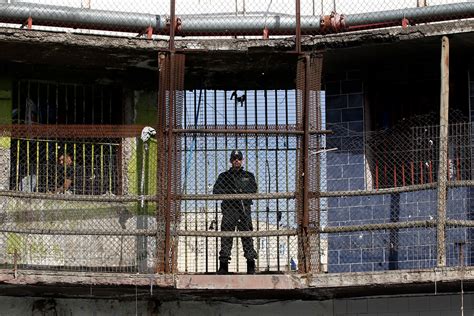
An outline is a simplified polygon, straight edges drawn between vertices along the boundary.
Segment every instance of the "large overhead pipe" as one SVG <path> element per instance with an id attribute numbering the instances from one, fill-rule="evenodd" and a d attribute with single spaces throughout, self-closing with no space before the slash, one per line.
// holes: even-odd
<path id="1" fill-rule="evenodd" d="M 38 25 L 131 32 L 141 33 L 150 28 L 154 34 L 169 34 L 170 19 L 166 16 L 138 13 L 128 13 L 116 11 L 109 11 L 27 3 L 7 4 L 0 3 L 0 22 L 24 24 L 30 18 L 34 25 Z M 474 2 L 459 3 L 373 12 L 345 15 L 333 13 L 329 16 L 301 16 L 301 30 L 303 34 L 310 34 L 326 32 L 335 32 L 354 29 L 374 28 L 397 25 L 401 25 L 403 20 L 411 24 L 470 18 L 474 18 Z M 289 35 L 295 34 L 296 24 L 295 17 L 287 14 L 233 16 L 216 14 L 212 15 L 177 15 L 175 35 L 211 35 L 239 34 L 244 35 L 261 35 L 264 28 L 268 29 L 270 34 Z"/>
<path id="2" fill-rule="evenodd" d="M 30 17 L 33 21 L 33 24 L 37 25 L 78 28 L 127 32 L 138 33 L 143 32 L 149 27 L 158 30 L 166 28 L 160 16 L 149 14 L 99 10 L 77 8 L 64 6 L 49 5 L 26 3 L 4 4 L 0 3 L 0 22 L 24 24 Z"/>

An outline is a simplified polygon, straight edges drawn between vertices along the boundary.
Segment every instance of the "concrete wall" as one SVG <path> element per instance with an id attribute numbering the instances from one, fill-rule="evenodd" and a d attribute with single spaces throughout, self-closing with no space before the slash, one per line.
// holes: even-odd
<path id="1" fill-rule="evenodd" d="M 188 300 L 164 302 L 153 300 L 143 299 L 143 295 L 136 300 L 133 294 L 127 300 L 99 299 L 67 299 L 61 298 L 49 299 L 34 297 L 0 297 L 0 315 L 41 315 L 45 316 L 54 315 L 168 315 L 258 315 L 262 316 L 269 315 L 302 315 L 346 316 L 353 315 L 376 316 L 399 316 L 403 315 L 418 316 L 440 316 L 461 315 L 461 294 L 433 295 L 379 297 L 314 301 L 292 300 L 285 301 L 251 300 L 232 303 L 213 301 Z M 463 299 L 464 315 L 472 315 L 474 311 L 474 294 L 464 294 Z"/>

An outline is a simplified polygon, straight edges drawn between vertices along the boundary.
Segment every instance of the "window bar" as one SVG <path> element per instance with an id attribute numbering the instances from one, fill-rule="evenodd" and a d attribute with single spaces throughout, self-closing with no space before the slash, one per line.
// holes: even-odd
<path id="1" fill-rule="evenodd" d="M 17 142 L 16 158 L 16 182 L 15 189 L 18 190 L 19 190 L 19 169 L 20 161 L 19 163 L 20 151 L 20 141 L 18 138 Z"/>
<path id="2" fill-rule="evenodd" d="M 63 175 L 62 179 L 63 183 L 60 184 L 62 188 L 62 192 L 65 194 L 66 193 L 64 185 L 65 182 L 67 177 L 67 173 L 66 171 L 67 167 L 66 156 L 68 143 L 66 142 L 64 143 L 63 154 L 62 152 L 63 158 L 63 168 L 62 173 L 63 171 Z"/>
<path id="3" fill-rule="evenodd" d="M 99 194 L 101 194 L 105 191 L 103 191 L 104 187 L 104 146 L 102 143 L 100 146 L 100 188 L 99 186 L 100 191 Z"/>
<path id="4" fill-rule="evenodd" d="M 214 173 L 217 177 L 218 173 L 218 161 L 217 157 L 218 143 L 217 145 L 218 139 L 217 134 L 215 134 L 214 137 Z M 219 259 L 219 239 L 217 236 L 215 239 L 215 257 L 216 255 L 215 264 L 215 270 L 218 271 Z M 213 101 L 214 109 L 214 126 L 217 126 L 217 90 L 214 90 L 214 103 Z M 216 200 L 214 204 L 215 206 L 215 219 L 214 217 L 215 225 L 214 230 L 217 231 L 219 230 L 218 211 L 218 201 Z"/>
<path id="5" fill-rule="evenodd" d="M 76 187 L 76 170 L 77 152 L 77 144 L 75 141 L 73 144 L 73 181 L 71 191 L 72 189 L 73 193 L 76 193 L 74 188 Z"/>
<path id="6" fill-rule="evenodd" d="M 234 90 L 235 95 L 233 104 L 234 120 L 234 128 L 237 128 L 238 124 L 238 104 L 237 99 L 238 95 L 237 90 Z M 235 249 L 236 255 L 235 253 L 236 263 L 236 271 L 240 271 L 240 267 L 239 244 L 241 242 L 241 238 L 234 238 L 236 245 Z M 236 133 L 234 136 L 234 145 L 232 149 L 230 150 L 236 149 L 241 150 L 238 145 L 238 137 L 239 137 Z M 242 249 L 243 247 L 243 242 L 242 244 Z M 226 157 L 228 160 L 227 156 Z"/>
<path id="7" fill-rule="evenodd" d="M 109 139 L 109 154 L 108 173 L 109 183 L 108 187 L 108 191 L 109 193 L 113 193 L 114 192 L 113 179 L 113 172 L 114 164 L 112 152 L 112 141 L 113 140 Z M 112 91 L 109 90 L 109 116 L 108 123 L 112 125 Z"/>
<path id="8" fill-rule="evenodd" d="M 34 192 L 38 192 L 39 182 L 40 184 L 39 171 L 40 166 L 39 163 L 39 143 L 38 139 L 35 140 L 36 150 L 36 173 L 35 171 L 36 181 L 34 191 Z M 40 83 L 37 83 L 36 89 L 37 96 L 36 94 L 37 114 L 37 119 L 38 123 L 41 123 L 40 110 L 39 112 L 40 100 Z"/>
<path id="9" fill-rule="evenodd" d="M 205 271 L 209 273 L 209 237 L 205 237 Z M 208 180 L 208 164 L 209 162 L 207 154 L 205 154 L 205 165 L 204 186 L 205 194 L 208 194 L 208 184 L 207 186 Z M 208 92 L 205 88 L 203 107 L 204 113 L 204 128 L 207 128 L 207 96 Z M 205 231 L 209 226 L 208 202 L 208 201 L 206 199 L 205 204 Z M 204 144 L 205 153 L 207 153 L 208 147 L 208 137 L 205 135 Z"/>
<path id="10" fill-rule="evenodd" d="M 54 190 L 55 192 L 58 187 L 58 163 L 57 165 L 58 159 L 58 154 L 59 146 L 56 138 L 55 145 L 55 169 L 54 178 Z"/>
<path id="11" fill-rule="evenodd" d="M 287 134 L 286 137 L 285 160 L 285 170 L 286 176 L 285 180 L 286 184 L 286 192 L 289 192 L 289 159 L 288 155 L 289 141 L 289 137 Z M 286 126 L 289 126 L 289 122 L 288 99 L 288 92 L 285 88 L 285 118 Z M 290 200 L 286 199 L 286 224 L 288 229 L 290 227 L 289 222 L 290 215 L 289 212 L 289 201 Z M 290 236 L 287 236 L 287 246 L 288 250 L 287 255 L 287 263 L 290 264 L 291 262 L 290 253 L 289 248 L 290 250 Z"/>
<path id="12" fill-rule="evenodd" d="M 83 168 L 82 175 L 83 173 L 82 180 L 82 194 L 86 194 L 86 180 L 87 176 L 86 169 L 86 145 L 84 141 L 82 144 L 82 160 Z"/>
<path id="13" fill-rule="evenodd" d="M 255 167 L 256 165 L 255 175 L 256 179 L 259 179 L 259 167 L 258 169 L 259 163 L 259 137 L 257 133 L 255 136 L 256 140 L 255 153 Z M 254 90 L 254 100 L 255 122 L 255 126 L 259 125 L 258 124 L 258 99 L 257 90 Z M 260 232 L 260 200 L 257 200 L 256 207 L 256 230 Z M 260 238 L 262 237 L 257 237 L 257 241 L 259 253 L 260 253 L 260 249 L 261 243 Z M 255 268 L 259 269 L 260 267 L 260 256 L 258 256 L 257 263 L 257 267 Z"/>
<path id="14" fill-rule="evenodd" d="M 26 175 L 27 179 L 29 178 L 30 174 L 30 141 L 28 138 L 26 141 Z M 29 187 L 28 190 L 29 193 L 31 188 L 31 184 L 30 180 L 28 181 L 23 181 L 25 182 L 21 184 L 23 185 L 24 184 L 26 185 L 27 183 Z M 26 190 L 26 188 L 21 188 L 24 190 Z"/>
<path id="15" fill-rule="evenodd" d="M 278 187 L 279 179 L 279 167 L 278 163 L 279 145 L 279 137 L 278 135 L 274 138 L 276 139 L 275 162 L 275 192 L 279 192 L 279 185 Z M 278 127 L 279 122 L 278 117 L 278 92 L 279 91 L 275 90 L 275 125 Z M 280 271 L 280 240 L 279 236 L 276 237 L 277 241 L 277 271 Z M 277 199 L 275 200 L 276 204 L 276 229 L 279 230 L 279 221 L 278 217 L 279 211 L 279 202 L 281 202 Z"/>
<path id="16" fill-rule="evenodd" d="M 188 146 L 187 142 L 188 140 L 188 136 L 184 134 L 184 143 L 183 158 L 185 162 L 184 175 L 183 188 L 184 194 L 188 194 L 187 190 L 188 182 L 187 183 L 188 169 L 187 160 Z M 184 270 L 187 274 L 188 270 L 188 236 L 184 236 Z M 188 112 L 187 101 L 189 94 L 185 92 L 184 105 L 184 128 L 187 128 L 188 124 L 187 113 Z M 186 199 L 184 202 L 184 226 L 185 231 L 188 231 L 188 202 Z"/>
<path id="17" fill-rule="evenodd" d="M 27 167 L 26 174 L 26 178 L 24 178 L 30 180 L 28 181 L 21 181 L 25 183 L 21 183 L 27 185 L 28 185 L 28 189 L 24 188 L 21 189 L 24 190 L 28 190 L 28 192 L 31 192 L 31 186 L 32 184 L 30 178 L 30 139 L 28 136 L 26 139 L 26 163 Z M 33 109 L 31 105 L 32 104 L 28 105 L 28 101 L 32 102 L 31 98 L 30 97 L 31 83 L 32 82 L 28 81 L 27 92 L 27 98 L 25 106 L 26 106 L 25 110 L 26 118 L 25 116 L 26 122 L 26 124 L 33 124 L 33 117 L 32 115 Z"/>
<path id="18" fill-rule="evenodd" d="M 270 171 L 268 159 L 269 145 L 269 137 L 267 134 L 265 137 L 265 179 L 266 185 L 266 190 L 269 194 L 271 190 L 271 178 L 269 173 Z M 265 251 L 266 255 L 266 271 L 270 271 L 270 252 L 271 240 L 269 236 L 266 236 L 266 247 Z M 269 120 L 268 113 L 268 93 L 266 89 L 264 91 L 264 108 L 265 128 L 268 129 L 268 118 Z M 266 200 L 266 205 L 265 214 L 266 218 L 265 223 L 265 227 L 266 231 L 269 231 L 269 226 L 270 200 Z"/>
<path id="19" fill-rule="evenodd" d="M 199 267 L 198 256 L 198 237 L 196 236 L 194 240 L 195 244 L 194 253 L 195 257 L 194 262 L 195 260 L 195 272 L 197 272 Z M 194 104 L 193 116 L 194 126 L 198 125 L 197 124 L 197 119 L 198 115 L 197 113 L 197 109 L 199 105 L 197 103 L 196 93 L 195 91 L 193 106 Z M 198 202 L 199 201 L 195 200 L 194 207 L 194 225 L 195 230 L 198 230 Z M 194 163 L 194 192 L 196 192 L 198 187 L 198 182 L 197 167 L 196 163 Z M 193 137 L 194 147 L 194 150 L 197 146 L 197 136 Z M 191 153 L 194 157 L 194 162 L 197 161 L 197 155 L 196 151 Z M 202 88 L 199 93 L 202 94 Z"/>
<path id="20" fill-rule="evenodd" d="M 36 141 L 36 179 L 35 192 L 38 192 L 40 180 L 40 175 L 39 171 L 40 167 L 39 159 L 40 153 L 39 141 L 37 139 Z"/>
<path id="21" fill-rule="evenodd" d="M 243 91 L 245 97 L 242 104 L 240 104 L 244 106 L 244 124 L 246 130 L 248 127 L 248 112 L 247 89 Z M 248 161 L 249 153 L 248 138 L 248 134 L 246 134 L 245 137 L 245 156 L 247 159 L 247 170 L 250 171 L 248 167 L 249 165 L 249 159 Z M 257 250 L 257 258 L 258 256 L 258 243 L 257 245 L 253 244 L 255 250 L 256 248 Z M 250 218 L 251 224 L 252 222 L 252 216 L 251 214 Z M 254 242 L 253 238 L 252 240 L 252 244 Z"/>
<path id="22" fill-rule="evenodd" d="M 94 166 L 95 164 L 94 145 L 92 142 L 91 147 L 91 178 L 90 176 L 91 182 L 91 194 L 94 195 L 95 193 L 95 169 L 94 171 L 95 166 Z"/>

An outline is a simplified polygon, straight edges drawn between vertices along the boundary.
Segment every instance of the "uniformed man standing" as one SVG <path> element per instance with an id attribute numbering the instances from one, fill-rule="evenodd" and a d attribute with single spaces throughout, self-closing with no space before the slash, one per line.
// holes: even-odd
<path id="1" fill-rule="evenodd" d="M 243 155 L 241 151 L 235 150 L 231 152 L 230 159 L 232 166 L 230 169 L 220 174 L 213 188 L 213 194 L 234 194 L 257 193 L 257 185 L 253 173 L 244 170 L 242 166 L 243 164 Z M 222 216 L 221 231 L 235 231 L 236 227 L 240 231 L 252 231 L 251 206 L 253 203 L 251 199 L 246 199 L 242 200 L 223 200 L 221 206 Z M 228 273 L 228 268 L 233 242 L 232 237 L 221 237 L 221 248 L 219 254 L 220 267 L 217 273 L 224 274 Z M 244 255 L 247 260 L 247 274 L 255 274 L 255 260 L 257 257 L 257 253 L 254 248 L 252 237 L 242 237 Z"/>

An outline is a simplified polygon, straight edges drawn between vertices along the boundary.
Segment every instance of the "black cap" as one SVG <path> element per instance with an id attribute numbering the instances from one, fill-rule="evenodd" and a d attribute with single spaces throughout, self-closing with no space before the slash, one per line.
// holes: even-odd
<path id="1" fill-rule="evenodd" d="M 231 152 L 230 159 L 232 161 L 236 159 L 241 160 L 243 159 L 243 155 L 241 151 L 237 150 L 234 150 Z"/>

